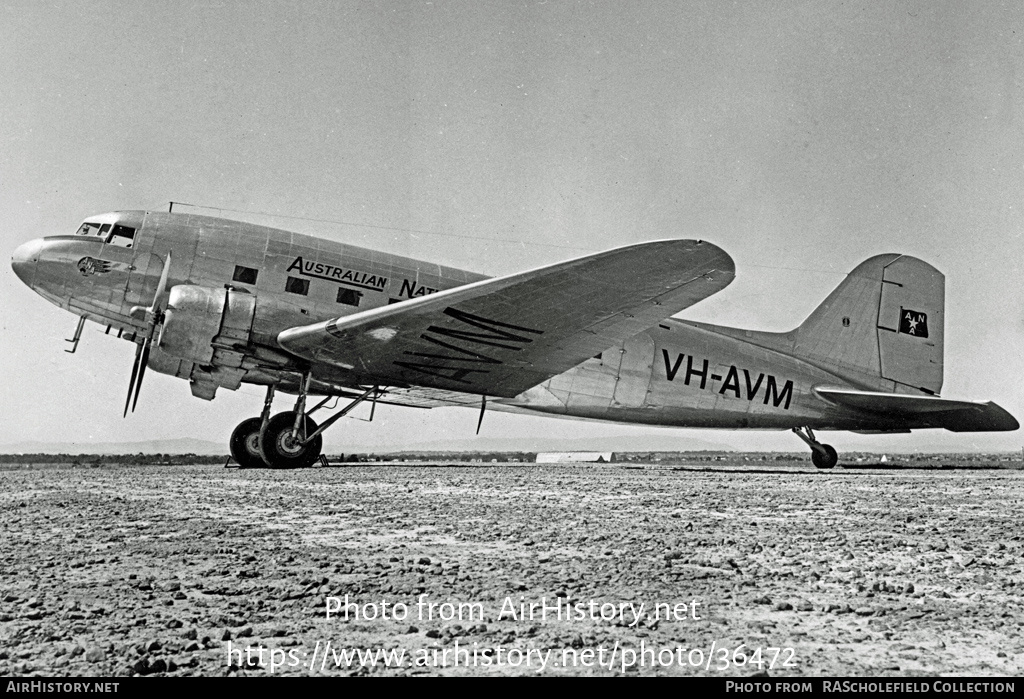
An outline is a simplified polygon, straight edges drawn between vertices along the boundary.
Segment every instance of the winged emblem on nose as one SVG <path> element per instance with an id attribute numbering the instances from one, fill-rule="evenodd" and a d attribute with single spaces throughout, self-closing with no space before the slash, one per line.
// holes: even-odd
<path id="1" fill-rule="evenodd" d="M 87 256 L 79 260 L 77 267 L 80 272 L 83 276 L 89 276 L 93 274 L 103 274 L 110 271 L 112 264 L 111 262 L 102 260 Z"/>

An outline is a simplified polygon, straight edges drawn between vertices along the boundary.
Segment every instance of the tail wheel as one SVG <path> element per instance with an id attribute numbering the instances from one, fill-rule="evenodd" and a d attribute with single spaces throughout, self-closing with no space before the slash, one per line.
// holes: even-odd
<path id="1" fill-rule="evenodd" d="M 838 462 L 838 456 L 837 452 L 831 445 L 825 444 L 820 445 L 822 452 L 816 449 L 812 450 L 812 462 L 818 469 L 832 469 Z"/>
<path id="2" fill-rule="evenodd" d="M 274 468 L 302 468 L 311 466 L 320 456 L 322 449 L 322 435 L 319 435 L 306 444 L 302 444 L 292 436 L 296 413 L 289 411 L 272 416 L 259 435 L 259 450 L 265 463 Z M 307 435 L 313 433 L 319 426 L 306 415 L 305 420 L 305 431 Z"/>
<path id="3" fill-rule="evenodd" d="M 229 442 L 229 448 L 231 455 L 241 468 L 262 468 L 266 466 L 259 448 L 259 439 L 261 423 L 261 418 L 250 418 L 239 424 L 232 433 Z"/>

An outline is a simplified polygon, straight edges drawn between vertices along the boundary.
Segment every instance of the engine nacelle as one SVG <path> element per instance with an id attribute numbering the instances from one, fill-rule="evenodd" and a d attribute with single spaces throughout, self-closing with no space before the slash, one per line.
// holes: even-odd
<path id="1" fill-rule="evenodd" d="M 230 289 L 220 289 L 190 285 L 177 285 L 170 289 L 158 346 L 164 353 L 205 366 L 239 367 L 244 350 L 250 339 L 255 303 L 254 295 Z"/>

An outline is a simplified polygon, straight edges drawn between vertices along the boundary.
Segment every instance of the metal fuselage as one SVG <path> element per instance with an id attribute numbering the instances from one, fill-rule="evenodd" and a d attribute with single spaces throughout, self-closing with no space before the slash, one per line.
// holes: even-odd
<path id="1" fill-rule="evenodd" d="M 245 294 L 250 303 L 251 323 L 244 349 L 232 352 L 229 370 L 156 349 L 151 360 L 154 370 L 192 380 L 195 395 L 212 399 L 215 387 L 237 388 L 239 381 L 295 391 L 300 370 L 311 371 L 313 393 L 347 393 L 363 382 L 341 368 L 322 363 L 309 365 L 283 351 L 275 339 L 282 331 L 449 289 L 486 278 L 479 274 L 278 229 L 190 214 L 131 211 L 109 215 L 137 231 L 129 248 L 111 244 L 101 238 L 76 235 L 42 238 L 23 245 L 15 254 L 14 270 L 30 287 L 59 307 L 111 328 L 131 339 L 146 328 L 137 310 L 151 303 L 167 252 L 172 256 L 168 286 L 190 285 Z M 511 399 L 494 399 L 488 405 L 498 409 L 537 412 L 561 416 L 666 426 L 781 429 L 800 426 L 824 429 L 865 430 L 900 429 L 907 424 L 835 405 L 815 395 L 814 386 L 848 386 L 869 390 L 891 390 L 891 383 L 867 377 L 855 381 L 786 352 L 789 337 L 670 319 Z M 450 394 L 451 404 L 480 404 L 473 396 Z"/>

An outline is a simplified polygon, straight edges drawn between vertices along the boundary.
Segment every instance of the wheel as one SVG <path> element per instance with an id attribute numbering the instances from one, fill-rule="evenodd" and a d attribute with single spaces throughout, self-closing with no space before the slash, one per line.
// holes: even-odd
<path id="1" fill-rule="evenodd" d="M 258 444 L 263 461 L 273 468 L 301 468 L 311 466 L 319 458 L 322 448 L 322 435 L 319 435 L 307 444 L 303 445 L 292 439 L 291 432 L 295 422 L 295 412 L 289 411 L 272 416 L 260 433 Z M 305 416 L 305 429 L 307 435 L 315 431 L 318 426 L 311 418 Z"/>
<path id="2" fill-rule="evenodd" d="M 812 450 L 812 462 L 818 469 L 831 469 L 838 463 L 838 455 L 836 451 L 831 445 L 825 444 L 820 445 L 823 452 L 816 450 Z"/>
<path id="3" fill-rule="evenodd" d="M 248 419 L 239 424 L 232 433 L 229 443 L 229 449 L 232 456 L 241 468 L 262 468 L 266 466 L 259 449 L 259 439 L 261 419 L 257 417 Z"/>

